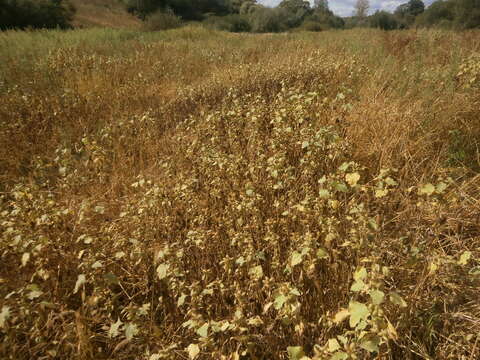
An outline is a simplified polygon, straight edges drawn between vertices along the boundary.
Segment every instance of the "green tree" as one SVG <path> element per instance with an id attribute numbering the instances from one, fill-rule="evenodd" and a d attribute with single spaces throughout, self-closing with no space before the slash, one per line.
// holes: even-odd
<path id="1" fill-rule="evenodd" d="M 69 2 L 60 0 L 0 0 L 0 29 L 2 30 L 15 28 L 19 29 L 32 28 L 67 28 L 71 27 L 70 23 L 74 15 L 75 9 Z"/>
<path id="2" fill-rule="evenodd" d="M 370 26 L 375 28 L 379 28 L 383 30 L 393 30 L 398 28 L 398 23 L 395 16 L 392 14 L 385 11 L 377 11 L 375 14 L 370 17 Z"/>
<path id="3" fill-rule="evenodd" d="M 480 0 L 457 0 L 455 4 L 455 27 L 462 29 L 469 29 L 476 28 L 480 27 Z"/>
<path id="4" fill-rule="evenodd" d="M 309 1 L 301 0 L 283 0 L 278 7 L 280 10 L 284 10 L 284 13 L 280 12 L 285 18 L 287 24 L 289 28 L 291 28 L 299 26 L 307 16 L 311 14 L 312 12 Z"/>

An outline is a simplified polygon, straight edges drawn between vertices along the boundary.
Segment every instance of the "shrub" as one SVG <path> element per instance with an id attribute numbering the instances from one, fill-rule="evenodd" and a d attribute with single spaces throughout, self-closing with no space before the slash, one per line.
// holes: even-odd
<path id="1" fill-rule="evenodd" d="M 71 27 L 70 23 L 72 19 L 75 9 L 69 2 L 61 0 L 0 0 L 0 30 L 13 29 L 40 28 L 61 28 L 63 29 Z"/>
<path id="2" fill-rule="evenodd" d="M 315 32 L 319 32 L 325 30 L 324 26 L 321 23 L 309 20 L 307 20 L 301 25 L 300 29 L 302 30 Z"/>
<path id="3" fill-rule="evenodd" d="M 251 28 L 250 24 L 245 16 L 236 14 L 224 16 L 211 16 L 205 21 L 206 25 L 215 29 L 219 30 L 239 33 L 240 32 L 248 32 Z"/>
<path id="4" fill-rule="evenodd" d="M 370 19 L 370 23 L 371 27 L 383 29 L 381 30 L 393 30 L 398 28 L 398 23 L 394 15 L 384 11 L 377 11 Z"/>
<path id="5" fill-rule="evenodd" d="M 146 18 L 145 22 L 145 26 L 146 30 L 151 31 L 158 31 L 171 29 L 180 27 L 182 23 L 180 18 L 172 12 L 164 11 L 157 11 L 151 15 Z"/>
<path id="6" fill-rule="evenodd" d="M 250 14 L 249 18 L 252 32 L 262 33 L 275 32 L 279 32 L 284 31 L 288 29 L 287 21 L 288 15 L 287 11 L 279 8 L 273 9 L 261 7 L 262 8 L 256 8 L 255 11 Z"/>

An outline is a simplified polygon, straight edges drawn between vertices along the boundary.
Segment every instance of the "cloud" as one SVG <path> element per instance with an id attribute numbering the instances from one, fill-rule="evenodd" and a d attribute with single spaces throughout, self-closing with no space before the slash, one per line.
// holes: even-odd
<path id="1" fill-rule="evenodd" d="M 354 11 L 354 6 L 357 0 L 330 0 L 329 3 L 330 9 L 336 14 L 340 16 L 351 16 Z M 401 4 L 409 1 L 407 0 L 370 0 L 370 12 L 374 12 L 378 10 L 383 10 L 392 12 Z M 278 5 L 282 0 L 258 0 L 258 2 L 264 5 L 272 7 Z M 430 4 L 435 0 L 424 0 L 425 4 L 428 5 Z M 313 4 L 313 0 L 309 1 Z"/>

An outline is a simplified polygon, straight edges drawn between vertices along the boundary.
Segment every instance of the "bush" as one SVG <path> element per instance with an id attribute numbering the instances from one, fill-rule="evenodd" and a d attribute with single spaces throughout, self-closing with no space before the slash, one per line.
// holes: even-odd
<path id="1" fill-rule="evenodd" d="M 375 28 L 379 28 L 383 30 L 393 30 L 398 28 L 398 23 L 394 15 L 384 11 L 378 11 L 373 15 L 371 16 L 370 21 L 370 26 Z"/>
<path id="2" fill-rule="evenodd" d="M 261 7 L 256 9 L 250 14 L 249 18 L 252 32 L 261 33 L 278 32 L 282 32 L 288 29 L 287 19 L 288 21 L 288 13 L 286 10 L 278 8 L 274 9 Z"/>
<path id="3" fill-rule="evenodd" d="M 249 32 L 251 28 L 250 24 L 245 16 L 236 14 L 224 16 L 210 16 L 205 22 L 206 25 L 215 29 L 218 30 L 233 32 L 239 33 L 240 32 Z"/>
<path id="4" fill-rule="evenodd" d="M 71 27 L 70 23 L 73 17 L 75 10 L 73 6 L 66 1 L 60 0 L 0 0 L 0 30 L 13 29 L 40 28 L 61 28 L 63 29 Z"/>
<path id="5" fill-rule="evenodd" d="M 309 20 L 307 20 L 301 25 L 300 29 L 302 30 L 314 32 L 319 32 L 325 30 L 324 26 L 321 23 Z"/>
<path id="6" fill-rule="evenodd" d="M 172 12 L 158 11 L 151 15 L 146 18 L 145 22 L 145 26 L 146 30 L 151 31 L 158 31 L 171 29 L 180 27 L 182 23 L 180 18 Z"/>

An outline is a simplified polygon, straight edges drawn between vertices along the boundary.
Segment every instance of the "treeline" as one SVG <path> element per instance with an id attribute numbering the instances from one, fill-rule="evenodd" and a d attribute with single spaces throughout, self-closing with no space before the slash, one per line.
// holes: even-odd
<path id="1" fill-rule="evenodd" d="M 130 0 L 124 0 L 129 12 L 133 13 L 146 20 L 147 27 L 153 30 L 158 30 L 178 25 L 183 21 L 201 21 L 206 25 L 221 30 L 236 32 L 281 32 L 296 28 L 314 31 L 326 30 L 333 28 L 344 28 L 344 20 L 336 15 L 328 8 L 328 0 L 316 0 L 312 6 L 309 1 L 301 0 L 284 0 L 275 8 L 264 7 L 255 0 Z"/>
<path id="2" fill-rule="evenodd" d="M 422 0 L 410 0 L 399 6 L 394 12 L 378 11 L 368 16 L 369 0 L 357 0 L 354 16 L 346 18 L 337 17 L 329 8 L 328 0 L 314 0 L 313 4 L 305 0 L 282 0 L 276 8 L 265 7 L 254 0 L 115 0 L 122 2 L 128 11 L 145 21 L 146 28 L 150 30 L 160 30 L 178 27 L 185 23 L 195 21 L 216 29 L 234 32 L 281 32 L 295 29 L 313 31 L 360 27 L 372 27 L 386 30 L 405 29 L 415 27 L 438 27 L 452 29 L 471 29 L 480 27 L 480 0 L 437 0 L 427 8 Z M 66 0 L 0 0 L 0 30 L 10 29 L 43 28 L 69 28 L 75 11 L 74 7 Z"/>
<path id="3" fill-rule="evenodd" d="M 74 7 L 66 1 L 62 0 L 0 0 L 0 30 L 13 29 L 42 28 L 68 28 L 75 12 Z"/>
<path id="4" fill-rule="evenodd" d="M 408 28 L 435 27 L 460 30 L 478 28 L 480 27 L 480 0 L 438 0 L 432 3 L 427 9 L 421 0 L 412 0 L 399 6 L 392 14 L 384 11 L 378 11 L 366 19 L 353 18 L 347 21 L 347 25 L 360 26 L 367 24 L 372 27 L 380 28 L 385 30 L 402 29 Z"/>

